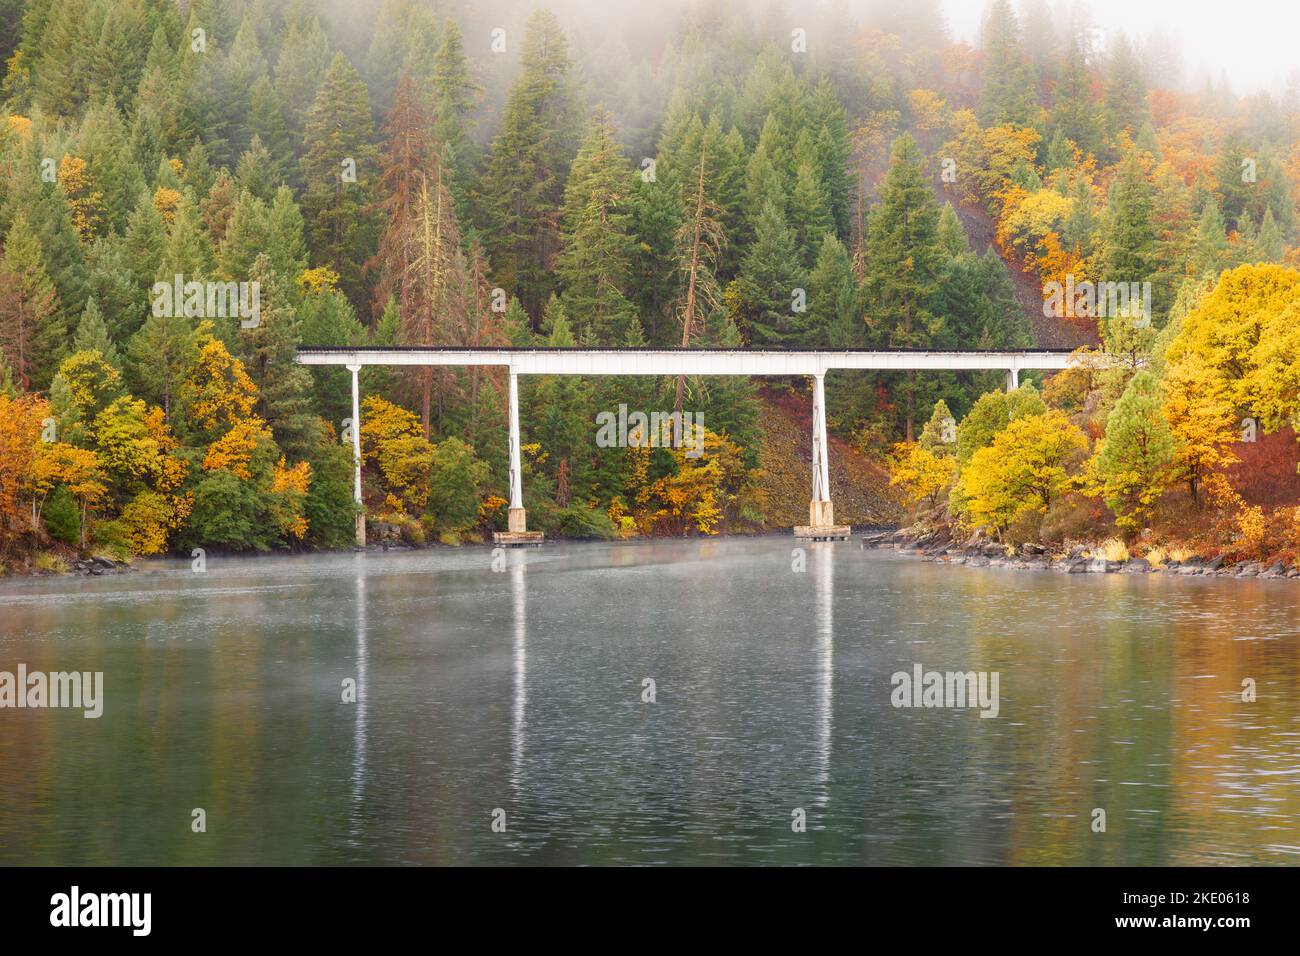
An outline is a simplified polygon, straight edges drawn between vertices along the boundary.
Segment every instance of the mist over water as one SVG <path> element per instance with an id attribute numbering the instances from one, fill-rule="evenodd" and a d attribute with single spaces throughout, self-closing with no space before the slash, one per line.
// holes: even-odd
<path id="1" fill-rule="evenodd" d="M 1295 863 L 1300 852 L 1300 708 L 1295 585 L 1284 581 L 1197 580 L 1164 575 L 1072 575 L 942 567 L 846 543 L 806 546 L 806 572 L 793 572 L 790 537 L 603 544 L 562 544 L 508 553 L 504 571 L 492 572 L 489 549 L 210 561 L 202 576 L 179 563 L 124 577 L 6 582 L 0 592 L 0 668 L 104 671 L 104 716 L 86 721 L 79 712 L 5 710 L 0 716 L 0 864 L 584 863 L 1165 864 Z M 972 710 L 891 707 L 891 673 L 924 668 L 1000 673 L 1000 716 L 988 720 Z M 191 833 L 191 808 L 206 810 L 207 833 Z M 1107 833 L 1091 831 L 1093 809 L 1106 809 Z M 1258 700 L 1241 702 L 1244 677 L 1256 680 Z M 357 680 L 358 701 L 342 702 L 341 683 Z M 792 832 L 794 810 L 805 811 L 807 833 Z M 506 832 L 491 830 L 496 809 L 505 810 Z M 645 678 L 655 681 L 654 703 L 643 702 Z"/>

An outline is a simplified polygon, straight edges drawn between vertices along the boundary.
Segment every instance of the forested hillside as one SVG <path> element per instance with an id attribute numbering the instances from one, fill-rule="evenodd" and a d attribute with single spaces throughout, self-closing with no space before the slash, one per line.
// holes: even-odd
<path id="1" fill-rule="evenodd" d="M 1027 538 L 1069 503 L 1068 533 L 1141 532 L 1161 509 L 1261 548 L 1271 518 L 1222 475 L 1243 417 L 1267 432 L 1290 424 L 1295 408 L 1296 191 L 1300 176 L 1300 108 L 1296 97 L 1168 88 L 1156 52 L 1118 33 L 1099 45 L 1083 10 L 1061 23 L 1040 3 L 991 3 L 978 49 L 950 39 L 933 2 L 797 5 L 689 1 L 615 12 L 607 5 L 411 0 L 345 4 L 290 0 L 0 0 L 0 550 L 16 563 L 53 545 L 143 555 L 173 551 L 349 545 L 353 534 L 348 373 L 293 364 L 299 344 L 1010 349 L 1063 342 L 1100 342 L 1095 367 L 996 398 L 1002 374 L 836 374 L 828 379 L 831 430 L 869 456 L 894 448 L 898 483 L 918 502 L 941 506 L 976 527 Z M 523 382 L 524 493 L 531 526 L 559 535 L 702 533 L 770 527 L 768 488 L 759 391 L 749 381 L 541 378 Z M 411 540 L 456 542 L 506 525 L 505 380 L 494 370 L 365 370 L 361 429 L 367 516 Z M 598 447 L 595 416 L 620 407 L 702 414 L 708 449 Z M 1034 290 L 1132 282 L 1144 292 L 1111 315 L 1071 296 L 1054 315 L 1035 309 Z M 1041 456 L 1014 473 L 983 446 Z M 806 401 L 806 382 L 775 383 Z"/>

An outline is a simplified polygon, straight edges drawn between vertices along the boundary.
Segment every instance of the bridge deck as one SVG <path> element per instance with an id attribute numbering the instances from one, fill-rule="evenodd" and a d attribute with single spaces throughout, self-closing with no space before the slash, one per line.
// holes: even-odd
<path id="1" fill-rule="evenodd" d="M 1003 351 L 940 351 L 902 350 L 880 351 L 657 349 L 456 348 L 386 347 L 351 348 L 299 347 L 297 359 L 301 364 L 355 366 L 378 365 L 502 366 L 517 374 L 648 375 L 821 375 L 831 369 L 912 370 L 997 370 L 1018 372 L 1029 369 L 1060 370 L 1074 362 L 1073 352 L 1065 350 Z"/>

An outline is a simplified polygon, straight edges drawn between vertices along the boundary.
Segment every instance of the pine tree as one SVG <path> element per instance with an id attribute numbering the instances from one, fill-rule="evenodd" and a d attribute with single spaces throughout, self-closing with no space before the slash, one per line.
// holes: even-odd
<path id="1" fill-rule="evenodd" d="M 816 167 L 811 162 L 803 162 L 798 166 L 789 209 L 789 222 L 794 234 L 799 257 L 804 268 L 811 268 L 821 247 L 823 237 L 834 232 L 834 227 L 828 195 Z"/>
<path id="2" fill-rule="evenodd" d="M 567 43 L 554 15 L 541 9 L 528 20 L 522 57 L 522 74 L 512 88 L 505 107 L 501 131 L 494 140 L 484 176 L 479 210 L 484 241 L 499 284 L 519 297 L 532 315 L 537 316 L 554 286 L 552 271 L 558 240 L 556 224 L 574 144 L 573 102 L 570 85 Z"/>
<path id="3" fill-rule="evenodd" d="M 210 161 L 208 148 L 201 142 L 195 142 L 186 153 L 182 165 L 181 188 L 187 189 L 196 197 L 207 195 L 215 182 L 216 174 Z"/>
<path id="4" fill-rule="evenodd" d="M 1036 100 L 1037 82 L 1032 65 L 1021 44 L 1019 26 L 1007 0 L 994 0 L 984 24 L 982 45 L 984 56 L 983 86 L 978 113 L 981 124 L 987 127 L 1006 124 L 1027 125 L 1033 120 L 1038 108 Z"/>
<path id="5" fill-rule="evenodd" d="M 556 274 L 562 286 L 565 311 L 580 339 L 601 346 L 615 346 L 626 338 L 629 326 L 638 319 L 633 304 L 628 300 L 633 244 L 630 209 L 636 181 L 607 113 L 599 106 L 593 115 L 590 131 L 572 166 L 565 193 L 560 232 L 561 248 L 556 261 Z"/>
<path id="6" fill-rule="evenodd" d="M 952 456 L 955 452 L 956 430 L 955 419 L 947 404 L 942 398 L 935 402 L 932 413 L 922 430 L 918 440 L 919 444 L 933 455 L 940 456 Z"/>
<path id="7" fill-rule="evenodd" d="M 464 50 L 462 34 L 455 20 L 448 19 L 443 23 L 442 40 L 433 60 L 433 69 L 430 81 L 434 121 L 432 130 L 434 141 L 444 150 L 444 157 L 453 172 L 452 191 L 457 203 L 457 215 L 461 222 L 471 222 L 468 200 L 469 187 L 479 162 L 478 148 L 472 136 L 474 127 L 473 112 L 483 89 L 472 77 Z"/>
<path id="8" fill-rule="evenodd" d="M 238 187 L 227 169 L 223 168 L 219 173 L 208 195 L 200 201 L 201 218 L 212 241 L 219 247 L 225 235 L 238 198 Z"/>
<path id="9" fill-rule="evenodd" d="M 1195 275 L 1211 274 L 1215 276 L 1225 267 L 1227 258 L 1227 240 L 1223 220 L 1216 202 L 1212 196 L 1207 198 L 1197 223 L 1196 234 L 1191 253 L 1191 265 Z"/>
<path id="10" fill-rule="evenodd" d="M 473 301 L 450 192 L 440 180 L 421 180 L 416 184 L 411 231 L 407 239 L 409 246 L 406 284 L 407 306 L 402 313 L 402 343 L 412 345 L 463 345 L 466 341 Z M 450 368 L 425 366 L 414 370 L 421 420 L 426 437 L 431 436 L 434 420 L 434 400 L 439 423 L 448 404 L 461 396 L 457 378 Z"/>
<path id="11" fill-rule="evenodd" d="M 271 261 L 272 268 L 281 276 L 294 281 L 308 265 L 308 254 L 303 215 L 290 188 L 282 185 L 276 190 L 266 215 L 267 234 L 263 248 Z"/>
<path id="12" fill-rule="evenodd" d="M 320 422 L 311 412 L 312 379 L 308 370 L 295 362 L 296 349 L 301 341 L 299 324 L 288 282 L 274 271 L 269 257 L 264 254 L 254 260 L 248 281 L 258 284 L 260 291 L 260 312 L 256 325 L 239 328 L 239 357 L 257 389 L 257 413 L 269 424 L 276 442 L 287 454 L 296 458 L 305 456 L 321 441 Z"/>
<path id="13" fill-rule="evenodd" d="M 88 295 L 84 249 L 73 223 L 70 207 L 57 183 L 42 182 L 39 173 L 46 154 L 63 155 L 34 134 L 21 149 L 7 179 L 4 207 L 0 212 L 0 228 L 10 227 L 20 212 L 36 241 L 46 274 L 54 284 L 60 311 L 57 322 L 58 329 L 68 330 L 81 311 L 75 303 L 83 303 Z"/>
<path id="14" fill-rule="evenodd" d="M 274 86 L 284 113 L 286 141 L 297 146 L 303 143 L 308 114 L 327 72 L 330 59 L 328 42 L 316 17 L 289 24 L 276 62 Z M 296 176 L 298 170 L 292 169 L 292 173 Z"/>
<path id="15" fill-rule="evenodd" d="M 1247 159 L 1245 146 L 1240 136 L 1232 135 L 1224 142 L 1214 167 L 1214 179 L 1215 191 L 1221 201 L 1220 210 L 1227 230 L 1241 230 L 1241 224 L 1257 182 L 1248 182 L 1243 174 L 1244 163 Z"/>
<path id="16" fill-rule="evenodd" d="M 939 240 L 937 203 L 930 188 L 919 149 L 909 134 L 894 141 L 890 167 L 882 186 L 880 206 L 871 219 L 866 245 L 867 269 L 864 285 L 867 319 L 877 341 L 891 348 L 921 348 L 932 344 L 942 333 L 942 321 L 929 310 L 937 289 L 944 252 Z M 918 389 L 917 378 L 913 372 L 902 385 L 904 422 L 908 439 L 912 436 Z"/>
<path id="17" fill-rule="evenodd" d="M 534 343 L 534 338 L 529 318 L 518 298 L 510 299 L 503 321 L 510 344 L 515 348 L 524 348 L 531 347 Z"/>
<path id="18" fill-rule="evenodd" d="M 0 298 L 0 349 L 23 390 L 47 384 L 61 358 L 57 292 L 45 270 L 38 240 L 23 214 L 14 217 L 0 254 L 0 287 L 6 291 Z"/>
<path id="19" fill-rule="evenodd" d="M 371 211 L 372 185 L 376 170 L 369 102 L 366 87 L 342 52 L 336 53 L 309 112 L 305 132 L 305 153 L 300 164 L 305 185 L 302 204 L 316 258 L 340 276 L 340 286 L 355 304 L 363 300 L 362 266 L 373 250 L 376 230 Z"/>
<path id="20" fill-rule="evenodd" d="M 131 153 L 128 132 L 120 114 L 110 98 L 98 102 L 87 110 L 77 136 L 77 154 L 86 159 L 88 176 L 102 194 L 106 224 L 120 232 L 126 228 L 128 218 L 146 181 Z"/>
<path id="21" fill-rule="evenodd" d="M 1104 438 L 1097 453 L 1095 471 L 1102 484 L 1102 496 L 1115 515 L 1118 526 L 1132 530 L 1141 529 L 1150 516 L 1155 503 L 1169 481 L 1174 458 L 1175 442 L 1163 410 L 1159 384 L 1152 372 L 1144 369 L 1136 373 L 1108 417 Z"/>
<path id="22" fill-rule="evenodd" d="M 154 278 L 160 281 L 172 281 L 176 274 L 183 275 L 185 281 L 204 280 L 214 275 L 215 259 L 211 245 L 202 226 L 200 215 L 195 203 L 186 195 L 177 206 L 164 244 L 163 253 Z"/>
<path id="23" fill-rule="evenodd" d="M 93 56 L 100 34 L 103 9 L 86 2 L 61 2 L 51 5 L 40 39 L 40 54 L 33 64 L 35 105 L 45 113 L 56 116 L 75 116 L 90 96 L 94 73 Z"/>
<path id="24" fill-rule="evenodd" d="M 594 419 L 592 386 L 579 376 L 543 376 L 531 390 L 528 415 L 531 435 L 548 455 L 556 482 L 555 504 L 563 509 L 572 501 L 586 501 L 594 439 L 589 423 Z M 561 301 L 552 294 L 543 312 L 543 327 L 547 334 L 546 346 L 554 348 L 572 347 L 576 342 Z"/>
<path id="25" fill-rule="evenodd" d="M 240 163 L 244 162 L 243 156 L 254 150 L 254 143 L 260 143 L 268 155 L 266 161 L 268 168 L 264 176 L 277 186 L 285 180 L 295 158 L 292 144 L 290 140 L 283 107 L 274 85 L 268 75 L 262 74 L 253 85 L 250 91 L 250 101 L 248 125 L 252 133 L 246 153 L 241 156 Z"/>
<path id="26" fill-rule="evenodd" d="M 808 299 L 810 331 L 806 344 L 810 346 L 846 349 L 861 347 L 864 329 L 857 312 L 857 288 L 848 251 L 834 235 L 828 233 L 824 236 L 814 265 L 809 277 Z"/>
<path id="27" fill-rule="evenodd" d="M 757 231 L 758 221 L 767 206 L 771 205 L 785 218 L 787 199 L 790 192 L 790 182 L 785 173 L 780 141 L 781 133 L 775 117 L 769 114 L 753 153 L 749 157 L 746 173 L 745 204 L 748 214 L 746 224 L 749 231 L 740 237 L 742 242 Z"/>
<path id="28" fill-rule="evenodd" d="M 846 112 L 829 78 L 823 77 L 814 91 L 811 100 L 809 129 L 816 129 L 816 144 L 820 163 L 818 172 L 828 198 L 831 215 L 837 235 L 845 240 L 850 234 L 853 194 L 853 181 L 850 172 L 853 145 Z"/>
<path id="29" fill-rule="evenodd" d="M 252 120 L 254 105 L 261 111 L 265 111 L 266 103 L 255 103 L 253 94 L 260 90 L 259 97 L 265 97 L 270 85 L 267 64 L 251 21 L 246 16 L 241 22 L 224 62 L 222 80 L 223 109 L 226 114 L 225 128 L 228 132 L 225 157 L 237 157 L 248 148 L 250 134 L 259 130 Z"/>
<path id="30" fill-rule="evenodd" d="M 681 349 L 690 347 L 692 336 L 703 323 L 697 318 L 718 308 L 721 297 L 716 272 L 725 237 L 720 218 L 721 211 L 711 192 L 710 167 L 717 168 L 716 163 L 711 163 L 717 144 L 717 128 L 713 125 L 705 132 L 697 119 L 693 125 L 692 144 L 698 151 L 697 167 L 682 170 L 683 184 L 682 204 L 690 216 L 681 223 L 674 240 L 679 270 L 684 273 L 683 292 L 679 309 L 682 328 Z M 685 375 L 678 374 L 675 388 L 674 412 L 680 414 L 683 409 Z M 687 151 L 678 161 L 690 158 Z"/>
<path id="31" fill-rule="evenodd" d="M 127 259 L 125 239 L 117 235 L 98 239 L 87 252 L 88 284 L 91 298 L 102 305 L 103 314 L 113 340 L 123 344 L 143 321 L 149 302 L 148 296 L 151 273 L 145 275 L 139 283 L 135 282 Z"/>
<path id="32" fill-rule="evenodd" d="M 1261 224 L 1257 240 L 1258 254 L 1260 261 L 1280 263 L 1285 252 L 1285 237 L 1281 228 L 1273 216 L 1272 209 L 1267 209 Z"/>
<path id="33" fill-rule="evenodd" d="M 163 220 L 146 192 L 141 195 L 129 217 L 123 240 L 123 253 L 130 280 L 137 288 L 147 290 L 155 280 L 158 264 L 163 258 L 165 230 Z"/>
<path id="34" fill-rule="evenodd" d="M 283 180 L 273 158 L 258 134 L 254 134 L 248 149 L 241 154 L 235 170 L 235 182 L 239 189 L 246 191 L 263 201 L 269 201 Z"/>
<path id="35" fill-rule="evenodd" d="M 380 156 L 380 207 L 385 223 L 371 267 L 378 267 L 378 274 L 373 291 L 373 310 L 377 315 L 394 296 L 401 314 L 410 313 L 408 288 L 416 203 L 420 185 L 442 178 L 443 164 L 429 135 L 429 119 L 410 75 L 404 74 L 398 81 L 391 110 L 384 128 L 384 146 Z"/>
<path id="36" fill-rule="evenodd" d="M 1105 279 L 1114 283 L 1148 282 L 1156 267 L 1156 231 L 1154 221 L 1154 191 L 1147 179 L 1136 151 L 1130 150 L 1120 163 L 1110 189 L 1105 262 Z"/>
<path id="37" fill-rule="evenodd" d="M 940 212 L 937 227 L 937 234 L 940 245 L 949 258 L 953 258 L 969 251 L 969 243 L 964 230 L 951 204 L 946 202 Z"/>
<path id="38" fill-rule="evenodd" d="M 363 346 L 368 344 L 365 329 L 357 319 L 346 297 L 334 289 L 324 289 L 304 296 L 299 310 L 302 346 Z M 320 416 L 341 430 L 343 419 L 351 417 L 351 375 L 346 369 L 335 366 L 310 366 L 309 370 L 314 383 L 311 393 L 314 408 Z M 367 388 L 368 395 L 374 390 Z"/>
<path id="39" fill-rule="evenodd" d="M 121 357 L 112 339 L 108 327 L 94 298 L 88 299 L 75 331 L 72 346 L 73 352 L 98 351 L 107 363 L 120 370 L 122 366 Z"/>
<path id="40" fill-rule="evenodd" d="M 1122 132 L 1136 133 L 1149 119 L 1145 72 L 1141 61 L 1125 36 L 1120 33 L 1114 45 L 1110 60 L 1104 107 L 1107 129 L 1112 139 Z"/>
<path id="41" fill-rule="evenodd" d="M 1093 98 L 1091 77 L 1087 66 L 1082 38 L 1076 36 L 1067 41 L 1065 64 L 1055 91 L 1055 99 L 1050 118 L 1050 126 L 1054 130 L 1053 145 L 1057 137 L 1071 141 L 1086 155 L 1099 153 L 1102 145 L 1101 118 L 1100 111 Z M 1071 157 L 1061 157 L 1059 151 L 1054 161 L 1049 159 L 1048 169 L 1074 165 Z"/>
<path id="42" fill-rule="evenodd" d="M 133 394 L 163 408 L 165 417 L 169 420 L 182 384 L 188 376 L 198 354 L 198 332 L 184 316 L 174 310 L 160 314 L 151 313 L 140 328 L 129 340 L 127 348 L 127 374 Z M 211 328 L 206 322 L 199 326 L 205 333 Z"/>
<path id="43" fill-rule="evenodd" d="M 675 325 L 672 321 L 673 304 L 682 289 L 679 269 L 664 268 L 664 263 L 673 263 L 677 255 L 677 235 L 686 215 L 674 173 L 660 165 L 654 182 L 637 179 L 632 210 L 632 234 L 639 240 L 634 244 L 629 293 L 636 305 L 645 339 L 658 345 L 670 341 L 675 337 Z"/>
<path id="44" fill-rule="evenodd" d="M 777 206 L 769 201 L 757 221 L 755 239 L 744 258 L 740 275 L 736 283 L 747 326 L 749 343 L 753 346 L 779 346 L 796 344 L 807 332 L 806 316 L 793 311 L 798 291 L 806 291 L 806 278 L 799 268 L 794 236 Z"/>
<path id="45" fill-rule="evenodd" d="M 148 51 L 147 37 L 151 34 L 147 24 L 146 4 L 139 2 L 107 4 L 98 37 L 90 57 L 91 72 L 90 91 L 94 98 L 110 98 L 118 102 L 127 102 L 133 97 L 139 85 Z"/>

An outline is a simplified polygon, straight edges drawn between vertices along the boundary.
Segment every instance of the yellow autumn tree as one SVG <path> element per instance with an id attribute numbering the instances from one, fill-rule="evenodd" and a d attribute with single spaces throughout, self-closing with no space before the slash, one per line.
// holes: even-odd
<path id="1" fill-rule="evenodd" d="M 339 279 L 339 274 L 328 267 L 319 267 L 303 271 L 297 278 L 297 283 L 304 294 L 310 295 L 326 294 L 336 290 Z"/>
<path id="2" fill-rule="evenodd" d="M 50 414 L 49 403 L 34 395 L 21 395 L 15 398 L 0 390 L 0 548 L 6 547 L 35 526 L 35 503 L 30 517 L 24 498 L 32 493 L 33 467 L 41 441 L 43 424 Z"/>
<path id="3" fill-rule="evenodd" d="M 433 465 L 434 447 L 424 436 L 419 419 L 408 410 L 372 394 L 363 400 L 361 436 L 363 462 L 377 466 L 389 495 L 390 503 L 411 514 L 421 514 L 429 500 L 429 483 Z"/>
<path id="4" fill-rule="evenodd" d="M 1179 478 L 1187 483 L 1194 501 L 1201 502 L 1200 487 L 1211 472 L 1236 460 L 1227 446 L 1238 438 L 1245 419 L 1259 419 L 1259 424 L 1269 430 L 1293 420 L 1300 403 L 1297 392 L 1300 376 L 1294 347 L 1300 342 L 1295 325 L 1300 313 L 1300 272 L 1269 264 L 1244 265 L 1223 273 L 1215 286 L 1187 313 L 1165 353 L 1165 414 L 1176 441 L 1175 459 Z"/>
<path id="5" fill-rule="evenodd" d="M 249 417 L 258 397 L 258 390 L 239 360 L 233 357 L 222 342 L 215 338 L 209 338 L 202 344 L 196 363 L 179 390 L 179 399 L 188 421 L 193 427 L 209 436 L 223 433 L 237 422 Z"/>
<path id="6" fill-rule="evenodd" d="M 1045 513 L 1052 503 L 1075 484 L 1070 470 L 1081 462 L 1088 449 L 1088 440 L 1060 411 L 1050 410 L 1044 414 L 1025 416 L 1014 420 L 994 437 L 992 444 L 976 451 L 963 470 L 953 497 L 953 504 L 975 527 L 990 528 L 1000 533 L 1014 522 L 1032 512 Z"/>
<path id="7" fill-rule="evenodd" d="M 705 429 L 702 448 L 677 447 L 667 450 L 673 461 L 674 470 L 652 481 L 648 480 L 650 460 L 655 449 L 641 445 L 630 446 L 627 450 L 631 463 L 626 488 L 635 505 L 633 515 L 637 528 L 644 533 L 663 531 L 680 534 L 689 529 L 705 534 L 714 534 L 727 508 L 741 491 L 746 475 L 739 447 L 727 437 Z"/>
<path id="8" fill-rule="evenodd" d="M 147 488 L 142 490 L 123 506 L 118 522 L 133 553 L 140 555 L 156 555 L 166 552 L 171 535 L 181 527 L 193 506 L 193 494 L 177 495 L 167 495 Z"/>
<path id="9" fill-rule="evenodd" d="M 267 424 L 259 417 L 254 415 L 235 421 L 222 436 L 209 445 L 202 463 L 203 468 L 208 471 L 225 470 L 244 480 L 252 478 L 250 466 L 259 444 L 273 440 Z"/>
<path id="10" fill-rule="evenodd" d="M 889 464 L 890 470 L 890 486 L 900 486 L 908 503 L 913 505 L 927 500 L 931 506 L 937 505 L 940 492 L 952 481 L 955 462 L 951 456 L 937 455 L 915 442 L 901 442 L 894 445 Z"/>
<path id="11" fill-rule="evenodd" d="M 299 462 L 291 467 L 287 467 L 285 457 L 281 456 L 274 470 L 271 488 L 273 513 L 281 533 L 288 537 L 302 540 L 308 531 L 308 520 L 304 512 L 306 498 L 312 475 L 310 464 L 306 461 Z"/>
<path id="12" fill-rule="evenodd" d="M 70 154 L 65 154 L 60 161 L 56 173 L 57 181 L 62 188 L 70 208 L 73 225 L 83 243 L 91 243 L 106 219 L 106 210 L 103 193 L 95 188 L 85 160 Z"/>
<path id="13" fill-rule="evenodd" d="M 154 194 L 152 201 L 155 209 L 166 224 L 171 224 L 182 197 L 180 191 L 167 187 L 159 187 Z"/>
<path id="14" fill-rule="evenodd" d="M 175 488 L 183 481 L 187 467 L 185 461 L 173 455 L 178 443 L 167 428 L 160 407 L 149 408 L 144 401 L 124 396 L 113 401 L 95 417 L 92 430 L 96 447 L 107 471 L 123 482 L 145 481 L 164 493 Z"/>
<path id="15" fill-rule="evenodd" d="M 41 442 L 32 466 L 32 486 L 42 499 L 57 486 L 65 486 L 80 506 L 81 516 L 81 547 L 85 545 L 85 534 L 87 514 L 97 508 L 108 496 L 107 478 L 94 451 L 62 442 Z"/>

